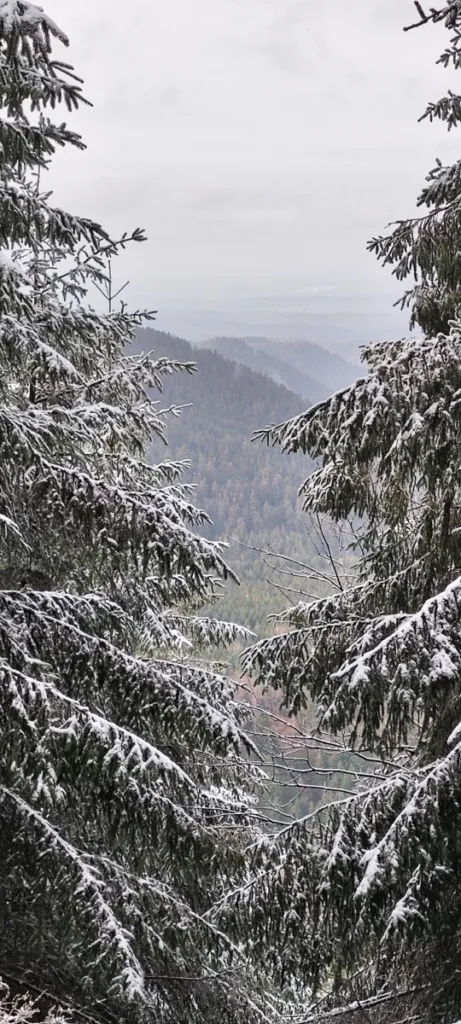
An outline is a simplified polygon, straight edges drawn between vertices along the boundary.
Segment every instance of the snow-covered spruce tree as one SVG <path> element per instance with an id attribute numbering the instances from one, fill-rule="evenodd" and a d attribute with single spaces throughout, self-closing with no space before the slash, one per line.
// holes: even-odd
<path id="1" fill-rule="evenodd" d="M 319 708 L 320 727 L 342 737 L 365 758 L 361 789 L 280 832 L 268 847 L 256 851 L 256 879 L 225 906 L 238 906 L 237 923 L 253 912 L 256 938 L 274 953 L 274 967 L 283 977 L 311 985 L 323 999 L 323 1012 L 359 1010 L 368 1019 L 439 1021 L 450 1024 L 460 1018 L 461 1005 L 461 497 L 461 325 L 453 324 L 449 335 L 379 344 L 363 351 L 370 374 L 290 422 L 261 431 L 261 437 L 289 452 L 305 451 L 318 465 L 301 489 L 308 512 L 362 523 L 354 547 L 359 559 L 356 579 L 332 596 L 299 604 L 278 617 L 289 632 L 259 642 L 247 651 L 243 665 L 257 680 L 282 692 L 284 705 L 294 713 L 311 697 Z M 268 902 L 273 910 L 269 917 L 262 912 Z"/>
<path id="2" fill-rule="evenodd" d="M 439 159 L 427 177 L 426 183 L 418 198 L 418 206 L 426 209 L 420 216 L 398 221 L 390 234 L 372 239 L 368 248 L 376 254 L 383 264 L 392 266 L 394 275 L 401 281 L 413 277 L 415 284 L 402 295 L 401 308 L 411 307 L 411 326 L 418 325 L 427 336 L 434 336 L 440 331 L 447 332 L 451 320 L 459 318 L 461 307 L 461 160 L 445 167 Z M 461 66 L 461 5 L 458 0 L 452 0 L 440 7 L 426 8 L 417 2 L 417 22 L 407 28 L 415 28 L 436 23 L 444 23 L 450 34 L 449 41 L 438 62 L 445 68 L 459 70 Z M 461 95 L 450 90 L 440 100 L 429 103 L 420 120 L 438 120 L 444 122 L 450 130 L 459 125 L 461 118 Z"/>
<path id="3" fill-rule="evenodd" d="M 282 691 L 284 704 L 294 712 L 311 696 L 319 707 L 320 727 L 347 738 L 350 745 L 363 753 L 364 777 L 360 790 L 284 830 L 257 857 L 258 877 L 236 902 L 253 911 L 259 941 L 274 949 L 276 969 L 316 988 L 333 1008 L 368 1000 L 366 1014 L 384 1012 L 387 1020 L 457 1021 L 461 1008 L 461 477 L 461 329 L 454 328 L 448 337 L 378 344 L 363 353 L 371 374 L 295 419 L 262 433 L 285 451 L 306 451 L 319 465 L 302 487 L 305 508 L 338 520 L 355 515 L 364 523 L 356 543 L 361 555 L 358 579 L 335 595 L 289 608 L 280 618 L 290 628 L 288 633 L 261 641 L 247 651 L 244 667 L 259 680 Z M 373 775 L 373 758 L 383 761 L 379 774 Z M 268 901 L 274 910 L 268 918 L 261 913 Z"/>
<path id="4" fill-rule="evenodd" d="M 143 460 L 153 437 L 163 432 L 163 417 L 149 396 L 166 374 L 191 367 L 125 354 L 127 343 L 143 317 L 123 310 L 99 316 L 84 300 L 88 288 L 103 281 L 104 265 L 119 249 L 99 225 L 56 208 L 43 190 L 44 170 L 57 145 L 84 147 L 79 137 L 51 115 L 63 103 L 71 110 L 82 100 L 80 84 L 69 65 L 52 58 L 51 42 L 68 40 L 41 9 L 23 0 L 0 0 L 0 675 L 2 718 L 0 732 L 0 976 L 13 993 L 29 990 L 94 1021 L 233 1022 L 261 1019 L 251 958 L 212 922 L 209 911 L 230 885 L 242 884 L 248 875 L 243 848 L 255 831 L 247 794 L 255 776 L 248 766 L 243 719 L 230 682 L 192 657 L 198 644 L 234 639 L 235 628 L 199 618 L 198 609 L 228 574 L 220 546 L 201 539 L 195 528 L 205 519 L 179 481 L 181 467 L 168 461 L 152 467 Z"/>

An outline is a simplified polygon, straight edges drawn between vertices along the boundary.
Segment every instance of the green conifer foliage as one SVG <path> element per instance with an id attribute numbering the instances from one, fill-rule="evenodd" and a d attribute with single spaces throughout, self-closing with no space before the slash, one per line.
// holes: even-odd
<path id="1" fill-rule="evenodd" d="M 329 995 L 332 1006 L 412 992 L 411 1013 L 424 1020 L 456 1021 L 461 1008 L 461 890 L 459 862 L 461 843 L 461 462 L 460 452 L 461 334 L 457 331 L 434 340 L 384 343 L 365 351 L 371 374 L 292 421 L 267 430 L 264 436 L 287 451 L 304 450 L 320 464 L 303 486 L 305 508 L 340 519 L 360 515 L 363 525 L 356 541 L 362 553 L 359 577 L 339 594 L 293 606 L 279 617 L 289 628 L 287 633 L 260 641 L 246 652 L 244 668 L 259 681 L 281 690 L 284 705 L 295 712 L 313 698 L 319 709 L 319 727 L 346 739 L 346 746 L 363 753 L 365 774 L 357 791 L 282 831 L 261 854 L 260 874 L 247 896 L 261 943 L 277 952 L 276 970 Z M 396 1000 L 390 1020 L 400 1020 L 402 1003 Z M 260 919 L 263 904 L 273 906 L 271 918 Z M 372 761 L 380 759 L 383 767 L 375 774 Z"/>
<path id="2" fill-rule="evenodd" d="M 126 355 L 126 345 L 145 316 L 122 309 L 101 316 L 87 303 L 87 289 L 104 282 L 106 261 L 130 240 L 141 241 L 142 231 L 113 242 L 100 225 L 57 208 L 44 188 L 46 167 L 57 146 L 84 147 L 81 139 L 56 117 L 60 105 L 72 110 L 82 102 L 81 84 L 68 64 L 52 57 L 51 45 L 67 44 L 67 38 L 42 9 L 24 0 L 0 0 L 0 675 L 2 719 L 0 731 L 0 975 L 13 991 L 43 992 L 78 1016 L 99 1021 L 249 1021 L 257 1017 L 254 971 L 248 956 L 211 918 L 211 908 L 227 888 L 248 878 L 243 848 L 255 833 L 250 794 L 256 778 L 248 764 L 244 717 L 230 681 L 202 664 L 196 652 L 203 644 L 231 642 L 243 632 L 228 624 L 201 618 L 198 611 L 229 575 L 220 545 L 202 539 L 197 529 L 205 519 L 180 481 L 181 465 L 167 459 L 154 467 L 143 460 L 154 436 L 164 436 L 164 417 L 150 396 L 169 374 L 194 368 L 168 359 Z"/>
<path id="3" fill-rule="evenodd" d="M 244 667 L 257 681 L 280 690 L 284 705 L 294 713 L 313 698 L 319 710 L 319 727 L 340 737 L 362 755 L 364 768 L 358 789 L 281 831 L 260 854 L 258 876 L 246 894 L 246 909 L 253 913 L 258 940 L 274 951 L 274 966 L 283 978 L 312 986 L 316 998 L 302 1020 L 418 1021 L 451 1024 L 461 1016 L 461 448 L 461 330 L 455 322 L 447 334 L 430 335 L 455 314 L 458 301 L 459 200 L 456 167 L 433 175 L 432 213 L 426 220 L 400 226 L 390 240 L 375 243 L 382 257 L 403 277 L 416 267 L 419 282 L 412 295 L 414 318 L 430 337 L 381 343 L 363 351 L 369 373 L 356 383 L 286 423 L 261 431 L 260 437 L 287 452 L 304 451 L 318 466 L 301 487 L 306 511 L 362 523 L 354 543 L 359 562 L 354 580 L 332 596 L 299 603 L 278 617 L 289 628 L 284 634 L 263 640 L 246 651 Z M 426 17 L 418 4 L 420 20 L 445 21 L 452 38 L 442 62 L 461 63 L 461 4 L 459 0 Z M 433 115 L 456 120 L 457 100 L 433 107 Z M 262 907 L 269 902 L 274 912 L 263 920 Z M 377 772 L 372 760 L 382 760 Z"/>
<path id="4" fill-rule="evenodd" d="M 393 273 L 400 282 L 413 278 L 414 284 L 402 295 L 401 308 L 411 307 L 411 326 L 419 326 L 428 337 L 447 331 L 451 321 L 460 319 L 461 312 L 461 160 L 445 167 L 439 159 L 429 174 L 417 201 L 423 212 L 419 216 L 397 221 L 391 233 L 371 239 L 368 248 L 375 253 L 383 265 L 393 267 Z M 416 4 L 418 20 L 407 29 L 443 23 L 449 32 L 449 42 L 437 62 L 443 67 L 457 71 L 461 66 L 461 9 L 457 0 L 452 0 L 440 8 L 429 7 L 426 14 L 421 4 Z M 445 123 L 449 131 L 461 122 L 461 95 L 448 89 L 447 94 L 437 101 L 429 103 L 420 120 L 439 121 Z"/>

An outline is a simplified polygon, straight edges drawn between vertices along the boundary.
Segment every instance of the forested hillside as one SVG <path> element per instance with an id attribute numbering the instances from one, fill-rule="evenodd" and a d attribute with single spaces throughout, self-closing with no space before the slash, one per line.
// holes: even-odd
<path id="1" fill-rule="evenodd" d="M 174 459 L 189 459 L 192 465 L 185 478 L 198 485 L 196 500 L 206 510 L 214 524 L 206 530 L 210 537 L 228 540 L 231 544 L 229 559 L 241 578 L 242 587 L 238 590 L 230 585 L 220 604 L 220 615 L 236 618 L 252 628 L 262 628 L 266 615 L 278 602 L 273 590 L 264 582 L 269 570 L 254 546 L 303 557 L 306 552 L 305 521 L 300 512 L 297 494 L 305 462 L 296 456 L 282 461 L 274 449 L 251 441 L 254 431 L 269 423 L 277 423 L 303 410 L 307 404 L 303 399 L 266 377 L 209 350 L 196 348 L 184 340 L 152 329 L 138 331 L 136 348 L 198 365 L 194 376 L 177 374 L 165 379 L 162 401 L 166 405 L 188 405 L 178 418 L 168 417 L 168 456 Z M 155 457 L 162 451 L 162 443 L 154 442 Z"/>

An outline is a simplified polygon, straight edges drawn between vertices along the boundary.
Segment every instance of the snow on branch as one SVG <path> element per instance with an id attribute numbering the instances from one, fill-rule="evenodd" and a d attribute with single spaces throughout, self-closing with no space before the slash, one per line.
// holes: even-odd
<path id="1" fill-rule="evenodd" d="M 191 740 L 198 742 L 197 727 L 218 751 L 227 752 L 229 748 L 252 747 L 251 742 L 237 726 L 229 706 L 231 683 L 227 678 L 187 662 L 137 658 L 110 642 L 101 632 L 111 625 L 123 630 L 124 613 L 115 604 L 97 595 L 79 597 L 65 594 L 24 592 L 0 592 L 0 653 L 7 644 L 10 657 L 17 647 L 18 671 L 22 670 L 24 656 L 34 659 L 42 651 L 43 668 L 72 691 L 72 672 L 77 660 L 86 666 L 80 684 L 90 700 L 117 697 L 119 710 L 126 717 L 130 711 L 130 702 L 142 696 L 143 714 L 149 719 L 170 705 L 176 709 L 176 717 L 170 723 L 172 734 L 183 729 L 184 719 L 189 720 L 193 733 Z M 119 689 L 122 678 L 126 681 L 126 692 Z"/>
<path id="2" fill-rule="evenodd" d="M 356 654 L 352 643 L 347 661 L 331 678 L 330 685 L 334 696 L 329 706 L 324 708 L 323 719 L 326 726 L 333 729 L 346 720 L 356 719 L 356 732 L 361 725 L 362 741 L 369 749 L 381 745 L 387 750 L 408 741 L 409 731 L 419 717 L 423 726 L 418 742 L 424 746 L 435 719 L 442 723 L 447 705 L 458 692 L 461 675 L 461 645 L 459 640 L 461 608 L 461 578 L 457 577 L 443 592 L 426 602 L 417 613 L 404 615 L 376 644 L 375 637 L 382 623 L 369 623 L 366 640 L 361 638 L 362 651 Z"/>
<path id="3" fill-rule="evenodd" d="M 69 42 L 68 38 L 51 18 L 44 12 L 43 8 L 24 0 L 0 0 L 0 38 L 10 39 L 16 35 L 23 35 L 30 36 L 35 50 L 50 52 L 50 35 L 58 38 L 60 42 L 67 46 Z"/>
<path id="4" fill-rule="evenodd" d="M 4 786 L 0 786 L 0 800 L 14 804 L 22 818 L 29 823 L 37 835 L 38 844 L 42 856 L 49 856 L 66 862 L 74 882 L 72 895 L 74 909 L 83 913 L 86 921 L 90 910 L 95 937 L 94 943 L 104 957 L 112 958 L 117 965 L 113 985 L 120 998 L 147 1000 L 144 972 L 132 947 L 132 936 L 117 917 L 104 894 L 104 882 L 90 866 L 83 855 L 66 839 L 56 829 L 39 811 L 28 804 L 21 796 Z"/>

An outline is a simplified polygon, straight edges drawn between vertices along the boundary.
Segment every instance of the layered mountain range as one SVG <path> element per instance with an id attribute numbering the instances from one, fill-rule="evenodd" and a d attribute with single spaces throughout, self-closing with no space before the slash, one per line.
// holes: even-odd
<path id="1" fill-rule="evenodd" d="M 263 338 L 247 339 L 219 338 L 198 346 L 178 337 L 151 329 L 139 331 L 135 344 L 136 351 L 149 351 L 198 366 L 195 374 L 176 373 L 167 379 L 161 399 L 162 407 L 182 407 L 180 415 L 168 417 L 167 431 L 169 448 L 166 454 L 160 441 L 154 443 L 153 456 L 191 461 L 185 479 L 197 486 L 195 501 L 206 510 L 213 523 L 208 529 L 209 536 L 229 542 L 228 560 L 238 573 L 243 585 L 239 588 L 231 587 L 222 599 L 219 614 L 224 617 L 235 618 L 260 632 L 267 613 L 287 603 L 285 599 L 266 582 L 273 560 L 266 552 L 282 552 L 292 557 L 305 558 L 308 547 L 305 519 L 299 506 L 298 489 L 311 467 L 304 456 L 287 456 L 252 440 L 255 431 L 268 424 L 288 419 L 333 391 L 348 384 L 360 373 L 360 369 L 322 348 L 307 342 L 278 342 Z"/>
<path id="2" fill-rule="evenodd" d="M 279 341 L 261 337 L 216 337 L 200 343 L 200 347 L 218 352 L 228 359 L 237 361 L 285 386 L 290 390 L 300 395 L 310 404 L 320 401 L 336 390 L 346 386 L 364 372 L 360 367 L 352 364 L 321 346 L 308 341 Z"/>

